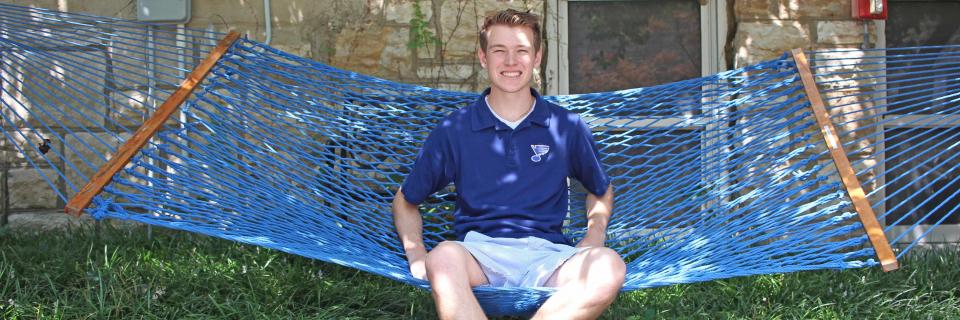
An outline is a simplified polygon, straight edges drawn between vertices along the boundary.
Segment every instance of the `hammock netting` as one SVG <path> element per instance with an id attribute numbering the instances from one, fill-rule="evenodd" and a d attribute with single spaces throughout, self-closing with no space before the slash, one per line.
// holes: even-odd
<path id="1" fill-rule="evenodd" d="M 354 268 L 427 289 L 429 283 L 412 278 L 393 227 L 390 203 L 428 133 L 445 114 L 474 102 L 478 93 L 455 92 L 393 82 L 331 67 L 248 39 L 237 40 L 175 115 L 93 201 L 87 212 L 96 218 L 131 220 L 266 247 Z M 624 291 L 747 275 L 876 266 L 877 260 L 816 123 L 793 59 L 787 56 L 709 76 L 652 87 L 609 92 L 545 97 L 581 115 L 591 126 L 616 192 L 616 210 L 609 227 L 607 245 L 617 250 L 628 263 Z M 64 202 L 76 193 L 215 45 L 224 34 L 2 4 L 0 10 L 4 157 L 36 170 Z M 862 50 L 842 49 L 809 52 L 811 68 L 845 150 L 898 257 L 920 243 L 937 225 L 958 223 L 960 116 L 960 45 Z M 489 314 L 528 313 L 550 296 L 552 288 L 475 288 L 475 293 Z M 425 241 L 429 247 L 450 237 L 455 191 L 451 186 L 423 203 Z M 583 188 L 571 179 L 569 213 L 564 232 L 577 241 L 585 229 Z"/>

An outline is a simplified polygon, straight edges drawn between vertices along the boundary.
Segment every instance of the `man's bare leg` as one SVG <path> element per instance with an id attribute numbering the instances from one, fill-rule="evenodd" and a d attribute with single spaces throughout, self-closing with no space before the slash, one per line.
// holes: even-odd
<path id="1" fill-rule="evenodd" d="M 488 283 L 481 268 L 475 259 L 466 248 L 455 242 L 446 241 L 439 244 L 428 253 L 426 259 L 426 273 L 432 288 L 432 293 L 440 319 L 487 319 L 472 291 L 472 287 Z"/>
<path id="2" fill-rule="evenodd" d="M 532 319 L 597 319 L 614 300 L 618 295 L 624 281 L 626 267 L 621 257 L 614 250 L 603 247 L 593 247 L 585 250 L 573 256 L 560 267 L 548 280 L 546 285 L 558 289 L 556 293 L 544 303 Z"/>

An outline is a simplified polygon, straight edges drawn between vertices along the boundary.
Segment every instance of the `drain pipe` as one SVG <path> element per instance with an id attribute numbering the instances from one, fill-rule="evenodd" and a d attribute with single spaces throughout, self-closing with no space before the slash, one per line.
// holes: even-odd
<path id="1" fill-rule="evenodd" d="M 0 227 L 7 226 L 10 212 L 10 204 L 8 184 L 9 174 L 9 162 L 4 162 L 0 164 L 0 197 L 2 197 L 2 204 L 0 204 Z"/>
<path id="2" fill-rule="evenodd" d="M 272 24 L 270 6 L 271 8 L 271 0 L 263 0 L 264 7 L 265 23 L 265 32 L 266 34 L 264 43 L 267 45 L 271 44 L 272 36 Z"/>

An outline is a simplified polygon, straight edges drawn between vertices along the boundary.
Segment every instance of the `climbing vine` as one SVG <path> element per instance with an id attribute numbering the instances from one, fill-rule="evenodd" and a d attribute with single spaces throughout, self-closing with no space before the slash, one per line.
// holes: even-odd
<path id="1" fill-rule="evenodd" d="M 429 22 L 424 14 L 419 0 L 413 3 L 414 13 L 410 23 L 410 38 L 407 44 L 408 48 L 412 49 L 421 48 L 426 48 L 431 44 L 440 46 L 441 42 L 440 39 L 434 34 L 429 25 Z"/>

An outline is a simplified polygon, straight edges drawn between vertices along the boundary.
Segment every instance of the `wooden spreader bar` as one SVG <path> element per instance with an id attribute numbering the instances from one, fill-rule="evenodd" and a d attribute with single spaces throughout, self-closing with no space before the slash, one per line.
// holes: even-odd
<path id="1" fill-rule="evenodd" d="M 810 69 L 808 61 L 802 49 L 793 49 L 792 53 L 807 96 L 821 132 L 839 173 L 842 181 L 873 247 L 881 264 L 883 271 L 891 271 L 899 268 L 899 264 L 891 248 L 880 224 L 850 163 L 843 148 L 834 126 L 827 111 Z"/>
<path id="2" fill-rule="evenodd" d="M 89 182 L 72 198 L 68 202 L 65 209 L 67 214 L 78 216 L 82 214 L 84 209 L 91 203 L 93 198 L 102 191 L 105 186 L 112 181 L 113 176 L 129 163 L 130 159 L 151 139 L 167 120 L 192 93 L 197 85 L 202 82 L 212 68 L 222 57 L 228 49 L 239 38 L 240 34 L 236 32 L 230 32 L 222 39 L 205 60 L 201 62 L 155 112 L 118 150 L 115 156 L 111 159 L 94 174 Z"/>

